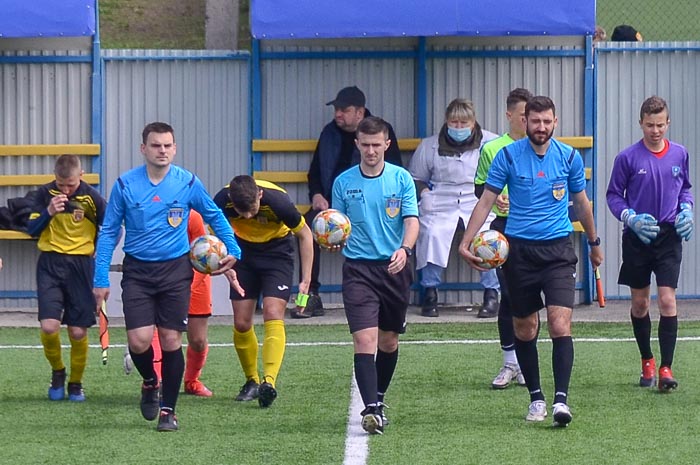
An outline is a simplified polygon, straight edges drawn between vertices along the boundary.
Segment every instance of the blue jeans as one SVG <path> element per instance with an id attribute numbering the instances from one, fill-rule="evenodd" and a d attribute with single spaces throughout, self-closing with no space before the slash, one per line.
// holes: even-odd
<path id="1" fill-rule="evenodd" d="M 438 287 L 442 280 L 442 275 L 444 268 L 432 263 L 428 262 L 424 268 L 420 269 L 421 274 L 420 285 L 425 288 L 432 287 Z M 483 272 L 480 272 L 480 284 L 486 289 L 500 289 L 495 269 L 494 269 Z"/>

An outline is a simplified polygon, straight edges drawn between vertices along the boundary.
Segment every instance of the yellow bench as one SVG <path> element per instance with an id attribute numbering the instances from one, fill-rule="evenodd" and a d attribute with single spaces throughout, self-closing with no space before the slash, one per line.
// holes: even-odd
<path id="1" fill-rule="evenodd" d="M 317 139 L 301 139 L 297 140 L 289 139 L 272 140 L 264 139 L 253 139 L 252 144 L 252 152 L 270 153 L 274 152 L 281 153 L 287 152 L 292 153 L 307 152 L 311 153 L 316 150 Z M 294 184 L 307 182 L 307 171 L 254 171 L 252 177 L 276 183 L 289 183 Z M 578 149 L 589 149 L 593 147 L 593 137 L 587 136 L 574 136 L 570 137 L 557 137 L 558 140 Z M 398 139 L 398 145 L 401 151 L 414 151 L 423 139 L 417 138 Z M 311 206 L 306 204 L 296 206 L 304 214 Z M 573 222 L 575 231 L 582 233 L 583 229 L 579 222 Z M 591 168 L 586 168 L 585 173 L 587 181 L 591 179 L 592 173 Z"/>
<path id="2" fill-rule="evenodd" d="M 99 144 L 46 144 L 44 145 L 0 145 L 0 157 L 24 157 L 47 156 L 58 156 L 64 154 L 70 154 L 86 156 L 99 156 L 101 152 L 101 148 Z M 53 173 L 48 174 L 6 174 L 0 175 L 0 186 L 12 187 L 25 186 L 40 186 L 56 179 Z M 18 231 L 6 230 L 0 230 L 0 239 L 32 239 L 29 235 Z M 98 173 L 84 173 L 83 180 L 93 185 L 97 185 L 100 181 L 100 177 Z"/>

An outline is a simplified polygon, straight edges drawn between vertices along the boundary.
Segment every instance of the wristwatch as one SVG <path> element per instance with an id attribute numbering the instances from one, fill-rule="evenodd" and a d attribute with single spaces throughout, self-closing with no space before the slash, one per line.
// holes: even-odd
<path id="1" fill-rule="evenodd" d="M 595 241 L 591 241 L 589 240 L 587 241 L 589 246 L 600 246 L 601 242 L 600 236 L 595 239 Z"/>
<path id="2" fill-rule="evenodd" d="M 411 257 L 413 254 L 413 252 L 411 248 L 407 246 L 403 245 L 399 248 L 402 249 L 406 252 L 407 257 Z"/>

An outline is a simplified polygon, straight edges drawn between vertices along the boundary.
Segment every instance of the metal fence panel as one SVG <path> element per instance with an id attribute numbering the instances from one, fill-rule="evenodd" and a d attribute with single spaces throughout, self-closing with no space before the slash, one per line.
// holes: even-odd
<path id="1" fill-rule="evenodd" d="M 610 214 L 605 201 L 605 192 L 615 157 L 623 149 L 641 139 L 642 133 L 639 124 L 639 111 L 644 99 L 657 94 L 668 102 L 671 122 L 667 134 L 668 138 L 685 146 L 690 154 L 691 183 L 695 197 L 700 179 L 700 166 L 697 162 L 697 155 L 700 151 L 700 137 L 698 131 L 700 120 L 697 109 L 700 104 L 700 91 L 697 84 L 697 77 L 700 73 L 700 42 L 650 42 L 625 44 L 608 42 L 601 43 L 597 49 L 596 148 L 598 164 L 596 172 L 597 226 L 604 245 L 605 261 L 602 268 L 606 292 L 610 297 L 629 296 L 629 287 L 616 285 L 621 258 L 621 246 L 622 224 Z M 700 293 L 700 284 L 696 278 L 698 263 L 698 236 L 683 244 L 683 259 L 679 285 L 677 291 L 679 297 L 697 297 Z M 651 294 L 656 294 L 654 282 Z"/>
<path id="2" fill-rule="evenodd" d="M 147 122 L 162 119 L 174 124 L 178 146 L 176 162 L 196 172 L 213 193 L 235 174 L 250 172 L 248 139 L 251 113 L 248 60 L 223 51 L 217 58 L 209 51 L 104 51 L 104 183 L 108 190 L 120 173 L 142 163 L 139 147 L 141 130 Z M 597 163 L 594 179 L 598 228 L 605 245 L 604 277 L 608 298 L 628 296 L 627 289 L 616 285 L 621 224 L 608 213 L 605 201 L 608 174 L 618 151 L 642 137 L 637 125 L 639 105 L 648 95 L 657 94 L 669 101 L 672 122 L 668 137 L 685 145 L 691 154 L 698 153 L 698 88 L 693 84 L 700 68 L 698 42 L 624 44 L 601 43 L 597 49 L 596 78 L 595 138 Z M 356 84 L 366 92 L 370 110 L 392 122 L 400 138 L 417 137 L 416 58 L 404 54 L 414 43 L 392 41 L 398 56 L 263 59 L 261 117 L 263 138 L 315 139 L 333 114 L 325 105 L 343 86 Z M 518 52 L 531 50 L 520 46 L 508 57 L 469 56 L 428 59 L 427 132 L 438 128 L 447 102 L 458 95 L 474 99 L 482 126 L 495 132 L 505 131 L 504 104 L 506 93 L 515 86 L 529 87 L 533 92 L 552 96 L 558 108 L 559 135 L 583 135 L 583 58 L 579 56 L 543 57 L 520 56 Z M 5 64 L 0 65 L 0 103 L 3 113 L 19 116 L 0 120 L 0 144 L 90 143 L 90 64 Z M 0 255 L 17 273 L 3 272 L 0 281 L 3 290 L 34 290 L 35 243 L 28 241 L 0 241 Z M 685 249 L 679 296 L 700 296 L 693 271 L 697 265 L 697 245 L 695 239 L 684 245 Z M 311 154 L 265 155 L 264 170 L 306 171 Z M 462 263 L 456 253 L 457 234 L 445 282 L 478 282 L 478 275 Z M 15 159 L 2 160 L 4 172 L 51 172 L 52 163 Z M 340 284 L 340 255 L 322 255 L 323 284 Z M 480 303 L 481 290 L 442 292 L 441 302 Z M 286 185 L 295 201 L 307 204 L 306 185 Z M 428 47 L 429 53 L 450 50 L 450 46 L 436 41 Z M 326 51 L 285 45 L 284 52 Z M 22 306 L 22 300 L 3 299 L 0 306 Z M 699 167 L 691 161 L 692 181 L 697 185 Z M 365 43 L 361 50 L 372 52 L 384 46 Z M 330 293 L 326 302 L 341 302 L 340 293 Z M 275 45 L 265 53 L 282 50 Z"/>
<path id="3" fill-rule="evenodd" d="M 215 193 L 235 175 L 249 172 L 249 86 L 247 53 L 233 55 L 229 52 L 160 50 L 102 50 L 105 60 L 104 153 L 107 194 L 120 173 L 144 163 L 139 149 L 142 129 L 148 122 L 159 121 L 169 122 L 174 128 L 177 147 L 175 163 L 196 173 L 211 193 Z"/>
<path id="4" fill-rule="evenodd" d="M 409 53 L 415 50 L 416 39 L 393 39 L 389 48 L 385 39 L 363 40 L 357 46 L 339 45 L 337 41 L 328 40 L 319 45 L 307 46 L 285 41 L 262 42 L 261 134 L 263 139 L 316 139 L 324 125 L 332 120 L 332 107 L 324 107 L 343 86 L 356 85 L 366 93 L 368 107 L 373 114 L 381 116 L 393 125 L 399 139 L 418 137 L 417 71 L 418 57 Z M 474 100 L 482 127 L 497 132 L 506 131 L 505 98 L 513 87 L 526 87 L 535 93 L 551 96 L 557 105 L 559 127 L 557 135 L 583 136 L 584 120 L 584 72 L 583 39 L 578 37 L 555 40 L 535 38 L 526 47 L 517 43 L 518 39 L 429 39 L 427 46 L 427 136 L 438 130 L 444 119 L 444 109 L 453 98 L 462 97 Z M 311 153 L 276 153 L 263 155 L 262 170 L 279 171 L 308 171 Z M 461 232 L 456 237 L 444 283 L 478 283 L 480 276 L 458 257 L 456 245 L 461 238 Z M 342 256 L 323 253 L 322 258 L 322 284 L 340 284 L 342 280 Z M 442 290 L 441 301 L 454 302 L 481 302 L 481 290 Z M 308 191 L 306 184 L 284 184 L 296 203 L 309 204 Z M 340 292 L 324 295 L 324 302 L 341 302 Z M 406 152 L 403 157 L 407 162 L 412 153 Z M 495 51 L 506 56 L 493 56 Z M 475 56 L 460 57 L 461 53 Z M 564 55 L 552 57 L 545 54 Z"/>
<path id="5" fill-rule="evenodd" d="M 85 50 L 62 50 L 48 49 L 53 43 L 46 41 L 3 41 L 3 50 L 0 54 L 0 106 L 3 116 L 0 120 L 0 145 L 42 144 L 75 144 L 91 142 L 91 66 L 89 62 L 80 63 L 58 62 L 63 57 L 87 57 Z M 3 259 L 4 269 L 0 274 L 0 289 L 22 293 L 31 292 L 35 287 L 35 265 L 38 255 L 35 241 L 0 240 L 0 255 Z M 0 158 L 0 170 L 4 175 L 42 174 L 53 173 L 56 156 L 13 156 Z M 6 186 L 0 188 L 0 205 L 5 206 L 7 199 L 24 196 L 30 188 L 24 187 Z M 0 307 L 34 306 L 35 299 L 0 299 Z M 89 157 L 84 157 L 83 161 L 85 172 L 91 171 Z M 13 43 L 29 49 L 7 50 Z M 25 60 L 31 62 L 11 62 Z"/>

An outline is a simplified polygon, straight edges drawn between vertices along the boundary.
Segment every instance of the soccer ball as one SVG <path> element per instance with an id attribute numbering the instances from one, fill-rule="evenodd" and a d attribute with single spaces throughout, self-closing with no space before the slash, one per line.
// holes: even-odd
<path id="1" fill-rule="evenodd" d="M 193 240 L 190 245 L 189 259 L 194 269 L 202 273 L 209 274 L 219 269 L 219 261 L 228 255 L 227 249 L 224 243 L 218 237 L 211 235 L 203 235 Z"/>
<path id="2" fill-rule="evenodd" d="M 509 251 L 509 245 L 507 240 L 504 235 L 497 231 L 493 230 L 487 230 L 481 232 L 474 237 L 471 244 L 470 251 L 475 255 L 485 260 L 480 263 L 480 267 L 488 269 L 496 268 L 502 265 L 507 259 Z"/>
<path id="3" fill-rule="evenodd" d="M 339 211 L 334 209 L 328 209 L 322 211 L 316 215 L 311 224 L 311 229 L 314 239 L 321 249 L 327 250 L 337 246 L 344 246 L 351 232 L 351 224 L 349 219 L 346 215 Z"/>

